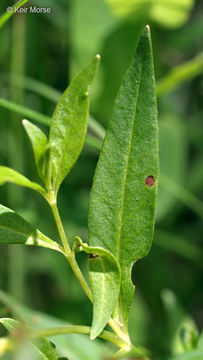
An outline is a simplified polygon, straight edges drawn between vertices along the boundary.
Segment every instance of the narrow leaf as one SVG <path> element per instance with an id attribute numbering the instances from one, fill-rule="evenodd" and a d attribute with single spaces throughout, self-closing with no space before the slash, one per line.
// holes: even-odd
<path id="1" fill-rule="evenodd" d="M 48 141 L 46 136 L 42 131 L 41 129 L 27 120 L 23 120 L 23 125 L 30 139 L 32 146 L 35 159 L 36 166 L 38 170 L 38 172 L 41 178 L 45 183 L 46 185 L 46 174 L 47 176 L 46 167 L 45 157 L 47 150 L 47 145 Z"/>
<path id="2" fill-rule="evenodd" d="M 57 106 L 52 118 L 49 138 L 50 150 L 49 173 L 49 185 L 50 189 L 57 193 L 60 185 L 69 172 L 76 161 L 82 149 L 85 139 L 87 126 L 89 103 L 89 90 L 95 76 L 97 69 L 100 57 L 97 55 L 88 66 L 83 69 L 73 80 L 62 96 Z"/>
<path id="3" fill-rule="evenodd" d="M 19 244 L 39 246 L 48 248 L 63 253 L 63 251 L 59 244 L 53 241 L 31 225 L 19 215 L 12 210 L 0 204 L 0 244 Z"/>
<path id="4" fill-rule="evenodd" d="M 116 100 L 111 120 L 108 128 L 95 174 L 90 197 L 88 225 L 89 229 L 89 241 L 90 245 L 104 248 L 113 254 L 121 267 L 121 286 L 120 299 L 115 316 L 124 327 L 124 332 L 127 327 L 127 321 L 133 295 L 134 287 L 131 280 L 131 270 L 134 262 L 148 254 L 152 241 L 154 228 L 155 208 L 157 193 L 159 163 L 158 158 L 158 133 L 157 110 L 152 51 L 149 27 L 144 32 L 132 63 L 125 77 Z M 94 299 L 94 312 L 98 305 L 96 299 Z M 99 295 L 102 296 L 102 288 Z"/>
<path id="5" fill-rule="evenodd" d="M 0 166 L 0 185 L 1 185 L 8 182 L 25 187 L 31 188 L 32 189 L 38 192 L 42 195 L 45 196 L 46 194 L 45 190 L 43 187 L 36 183 L 31 181 L 21 174 L 14 170 L 10 168 L 4 166 Z"/>
<path id="6" fill-rule="evenodd" d="M 113 255 L 107 250 L 102 248 L 88 246 L 88 244 L 82 242 L 80 238 L 76 237 L 75 242 L 75 247 L 89 254 L 89 267 L 90 281 L 93 293 L 94 302 L 95 304 L 93 310 L 93 319 L 90 337 L 92 340 L 98 336 L 106 325 L 108 321 L 112 314 L 118 300 L 120 285 L 120 269 L 117 261 Z"/>

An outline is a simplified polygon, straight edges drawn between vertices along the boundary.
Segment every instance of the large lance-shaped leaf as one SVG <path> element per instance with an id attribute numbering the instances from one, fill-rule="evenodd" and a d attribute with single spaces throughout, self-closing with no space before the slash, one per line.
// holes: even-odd
<path id="1" fill-rule="evenodd" d="M 50 150 L 49 167 L 49 188 L 56 194 L 62 182 L 76 161 L 82 149 L 85 139 L 87 126 L 89 103 L 89 90 L 95 76 L 100 58 L 98 54 L 88 66 L 75 77 L 68 88 L 64 93 L 56 108 L 52 118 L 49 139 Z"/>
<path id="2" fill-rule="evenodd" d="M 114 255 L 121 267 L 121 283 L 120 300 L 114 315 L 123 325 L 125 331 L 134 289 L 131 279 L 131 270 L 134 262 L 148 254 L 151 246 L 154 228 L 155 208 L 156 203 L 159 166 L 158 155 L 158 134 L 157 107 L 155 93 L 155 86 L 151 40 L 148 26 L 144 32 L 132 63 L 125 77 L 116 100 L 111 120 L 108 128 L 95 174 L 90 197 L 88 225 L 89 229 L 89 240 L 90 246 L 98 246 L 107 249 Z M 94 298 L 94 308 L 96 308 L 96 302 Z"/>
<path id="3" fill-rule="evenodd" d="M 58 251 L 63 253 L 61 246 L 57 243 L 53 241 L 31 225 L 19 215 L 12 210 L 0 204 L 0 244 L 19 244 L 39 246 L 44 247 Z"/>
<path id="4" fill-rule="evenodd" d="M 31 181 L 21 174 L 14 170 L 8 167 L 2 166 L 0 166 L 0 185 L 1 185 L 8 182 L 25 187 L 31 188 L 32 189 L 40 193 L 41 195 L 46 196 L 46 193 L 44 188 L 40 185 L 36 183 Z"/>
<path id="5" fill-rule="evenodd" d="M 111 316 L 113 310 L 117 303 L 119 294 L 120 286 L 120 268 L 117 261 L 112 253 L 107 250 L 103 248 L 97 247 L 92 247 L 85 243 L 84 244 L 79 237 L 75 237 L 75 243 L 74 248 L 78 249 L 79 251 L 83 251 L 90 254 L 89 259 L 89 265 L 90 281 L 92 289 L 94 301 L 93 315 L 93 319 L 90 337 L 92 340 L 98 336 L 101 332 L 105 326 Z"/>

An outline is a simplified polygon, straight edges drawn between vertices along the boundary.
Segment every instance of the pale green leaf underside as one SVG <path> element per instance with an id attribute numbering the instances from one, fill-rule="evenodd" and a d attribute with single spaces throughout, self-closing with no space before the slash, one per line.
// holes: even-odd
<path id="1" fill-rule="evenodd" d="M 88 66 L 85 67 L 73 80 L 62 96 L 58 104 L 51 120 L 49 140 L 50 149 L 49 168 L 49 186 L 56 194 L 60 186 L 60 185 L 75 163 L 81 151 L 84 144 L 87 127 L 89 104 L 89 91 L 97 70 L 100 57 L 97 55 Z"/>
<path id="2" fill-rule="evenodd" d="M 46 170 L 45 157 L 44 157 L 46 153 L 48 140 L 46 136 L 41 129 L 27 120 L 23 120 L 23 125 L 30 139 L 32 146 L 36 165 L 39 175 L 41 178 L 45 183 L 46 185 L 46 177 L 47 173 Z"/>
<path id="3" fill-rule="evenodd" d="M 126 327 L 134 289 L 131 280 L 131 269 L 134 262 L 148 254 L 152 241 L 154 228 L 155 208 L 157 193 L 159 163 L 158 158 L 158 133 L 157 110 L 151 41 L 149 29 L 146 28 L 142 37 L 135 56 L 122 84 L 114 106 L 113 113 L 107 131 L 100 157 L 97 165 L 90 197 L 88 222 L 90 246 L 102 247 L 113 253 L 121 268 L 121 286 L 120 299 L 116 317 L 120 316 L 119 321 Z M 147 178 L 154 179 L 154 185 L 150 186 L 146 185 Z"/>
<path id="4" fill-rule="evenodd" d="M 118 264 L 114 256 L 107 250 L 102 248 L 89 246 L 81 241 L 77 236 L 75 242 L 80 250 L 92 255 L 90 255 L 89 259 L 89 276 L 94 299 L 93 310 L 93 318 L 91 331 L 90 336 L 91 340 L 92 339 L 96 338 L 101 332 L 106 325 L 112 314 L 118 300 L 120 285 L 120 269 Z"/>
<path id="5" fill-rule="evenodd" d="M 0 185 L 1 185 L 8 182 L 25 187 L 27 187 L 34 190 L 45 196 L 46 193 L 44 188 L 43 190 L 43 187 L 36 183 L 31 181 L 21 174 L 14 170 L 10 168 L 4 166 L 0 166 Z"/>
<path id="6" fill-rule="evenodd" d="M 31 225 L 19 215 L 12 210 L 0 204 L 0 244 L 13 244 L 30 245 L 44 247 L 64 253 L 59 244 L 53 241 L 47 237 L 38 230 Z"/>

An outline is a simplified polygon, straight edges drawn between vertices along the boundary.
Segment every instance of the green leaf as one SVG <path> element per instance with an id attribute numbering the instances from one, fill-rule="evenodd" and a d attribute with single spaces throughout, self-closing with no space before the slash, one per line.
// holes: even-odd
<path id="1" fill-rule="evenodd" d="M 47 359 L 52 360 L 57 360 L 58 358 L 56 352 L 55 347 L 48 339 L 42 338 L 34 341 L 34 345 L 36 346 L 39 351 L 47 357 Z"/>
<path id="2" fill-rule="evenodd" d="M 67 357 L 73 360 L 104 360 L 104 349 L 102 344 L 99 339 L 92 341 L 85 335 L 73 334 L 68 335 L 54 336 L 51 339 L 56 345 L 58 351 L 60 352 L 61 356 Z M 65 322 L 52 316 L 39 312 L 30 309 L 20 304 L 14 299 L 10 296 L 0 290 L 0 301 L 11 309 L 19 319 L 28 324 L 32 328 L 37 330 L 44 329 L 52 327 L 66 326 L 68 322 Z M 110 351 L 111 354 L 111 351 L 107 350 L 107 358 Z"/>
<path id="3" fill-rule="evenodd" d="M 93 313 L 93 318 L 91 332 L 90 336 L 91 340 L 95 339 L 101 332 L 107 323 L 115 307 L 118 300 L 120 285 L 120 269 L 117 261 L 113 255 L 107 250 L 102 248 L 89 246 L 85 243 L 83 243 L 79 237 L 75 237 L 75 246 L 87 253 L 90 254 L 89 259 L 89 273 L 90 281 L 93 293 L 94 302 Z"/>
<path id="4" fill-rule="evenodd" d="M 1 317 L 0 322 L 5 328 L 6 329 L 10 332 L 13 332 L 11 331 L 15 330 L 15 328 L 19 326 L 20 323 L 17 321 L 11 318 L 2 318 Z"/>
<path id="5" fill-rule="evenodd" d="M 46 167 L 46 160 L 45 162 L 46 157 L 45 156 L 47 152 L 47 145 L 48 141 L 46 136 L 42 131 L 41 129 L 27 120 L 23 120 L 23 125 L 30 139 L 32 146 L 35 159 L 36 167 L 37 165 L 38 172 L 42 180 L 46 183 L 47 170 Z"/>
<path id="6" fill-rule="evenodd" d="M 132 300 L 134 288 L 131 279 L 131 270 L 134 262 L 148 254 L 152 241 L 154 228 L 155 208 L 157 193 L 159 166 L 158 153 L 158 126 L 152 51 L 149 28 L 147 27 L 144 32 L 132 63 L 125 77 L 116 101 L 110 123 L 108 127 L 102 150 L 96 170 L 90 196 L 89 211 L 89 241 L 90 245 L 104 248 L 113 254 L 121 267 L 121 288 L 119 305 L 114 315 L 126 330 L 129 310 Z M 98 307 L 94 298 L 94 308 Z"/>
<path id="7" fill-rule="evenodd" d="M 26 345 L 27 348 L 29 345 L 29 350 L 33 351 L 35 355 L 34 359 L 37 360 L 56 360 L 58 359 L 54 345 L 48 340 L 44 338 L 40 338 L 32 341 L 32 344 L 22 344 L 21 346 Z M 0 323 L 10 332 L 17 331 L 21 329 L 25 329 L 22 333 L 22 336 L 26 334 L 26 331 L 29 332 L 32 330 L 25 325 L 25 324 L 15 320 L 11 318 L 2 318 L 1 320 L 0 318 Z M 20 341 L 20 336 L 19 339 Z"/>
<path id="8" fill-rule="evenodd" d="M 36 191 L 40 193 L 41 195 L 46 196 L 46 192 L 44 188 L 38 184 L 34 182 L 31 181 L 21 174 L 14 170 L 10 168 L 4 166 L 0 166 L 0 185 L 1 185 L 8 182 L 25 187 L 27 187 Z"/>
<path id="9" fill-rule="evenodd" d="M 39 246 L 48 248 L 63 253 L 61 246 L 57 243 L 53 241 L 31 225 L 19 215 L 12 210 L 0 204 L 0 244 L 19 244 Z"/>
<path id="10" fill-rule="evenodd" d="M 73 80 L 68 88 L 64 93 L 56 108 L 52 118 L 49 139 L 50 149 L 49 172 L 49 188 L 57 194 L 60 185 L 69 172 L 76 161 L 82 149 L 85 139 L 87 126 L 89 103 L 89 90 L 95 76 L 100 58 L 98 54 L 88 66 L 83 69 Z"/>

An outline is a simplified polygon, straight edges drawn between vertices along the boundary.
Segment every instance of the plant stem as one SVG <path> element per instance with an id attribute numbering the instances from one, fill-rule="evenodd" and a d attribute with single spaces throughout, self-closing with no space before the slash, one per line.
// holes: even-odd
<path id="1" fill-rule="evenodd" d="M 66 236 L 57 206 L 56 202 L 50 204 L 53 214 L 58 230 L 64 249 L 66 256 L 67 259 L 73 271 L 81 286 L 92 303 L 93 300 L 91 291 L 79 267 L 76 261 L 74 252 L 72 251 L 71 251 L 69 243 Z"/>
<path id="2" fill-rule="evenodd" d="M 37 331 L 36 331 L 30 336 L 33 338 L 37 338 L 50 337 L 58 335 L 71 334 L 82 334 L 89 335 L 91 330 L 92 329 L 88 326 L 81 326 L 69 325 L 67 326 L 45 329 Z M 121 348 L 128 346 L 124 341 L 117 336 L 113 334 L 110 332 L 103 330 L 99 336 L 101 338 L 109 341 Z"/>
<path id="3" fill-rule="evenodd" d="M 93 298 L 91 290 L 86 281 L 77 263 L 75 258 L 75 254 L 70 248 L 70 246 L 64 230 L 60 215 L 58 209 L 56 201 L 52 201 L 48 200 L 50 206 L 55 220 L 60 237 L 63 245 L 67 260 L 69 263 L 75 275 L 84 291 L 91 302 L 93 303 Z M 111 319 L 110 319 L 108 323 L 109 325 L 119 338 L 129 345 L 130 345 L 130 341 L 129 337 L 125 334 L 123 332 L 121 328 L 116 322 L 115 320 Z"/>
<path id="4" fill-rule="evenodd" d="M 71 252 L 70 246 L 65 233 L 61 219 L 56 202 L 55 202 L 51 204 L 50 204 L 54 218 L 56 223 L 61 240 L 65 251 L 66 255 L 69 256 Z"/>

